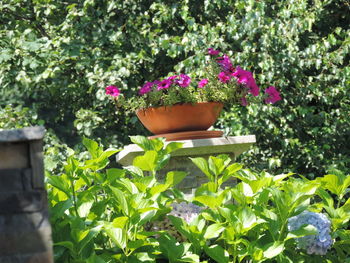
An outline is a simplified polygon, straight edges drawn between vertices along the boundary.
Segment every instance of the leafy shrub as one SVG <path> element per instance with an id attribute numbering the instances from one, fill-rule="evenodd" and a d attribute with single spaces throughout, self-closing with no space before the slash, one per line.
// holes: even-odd
<path id="1" fill-rule="evenodd" d="M 248 262 L 348 262 L 350 258 L 349 230 L 350 202 L 347 198 L 350 178 L 341 173 L 331 174 L 312 180 L 301 177 L 295 177 L 292 173 L 273 176 L 265 172 L 257 174 L 245 169 L 225 155 L 211 157 L 207 160 L 202 158 L 192 158 L 193 162 L 199 167 L 208 178 L 208 182 L 197 188 L 193 197 L 186 196 L 175 186 L 187 175 L 183 172 L 169 171 L 163 181 L 157 180 L 157 173 L 169 160 L 171 152 L 182 146 L 178 143 L 164 144 L 161 139 L 149 140 L 140 136 L 136 136 L 131 139 L 145 150 L 144 154 L 135 158 L 132 165 L 123 169 L 108 168 L 108 157 L 118 151 L 113 149 L 104 150 L 95 142 L 87 139 L 83 141 L 89 152 L 91 158 L 80 162 L 73 156 L 68 157 L 64 172 L 61 176 L 48 175 L 48 187 L 56 262 Z M 297 216 L 307 210 L 314 212 L 326 212 L 331 222 L 331 234 L 334 244 L 325 256 L 308 255 L 305 250 L 298 249 L 295 241 L 302 237 L 318 234 L 318 230 L 312 225 L 304 224 L 298 229 L 288 230 L 288 219 Z M 223 185 L 231 176 L 239 179 L 236 185 L 224 188 Z M 149 225 L 163 226 L 153 230 Z"/>
<path id="2" fill-rule="evenodd" d="M 347 145 L 350 133 L 348 119 L 350 109 L 349 88 L 349 34 L 350 16 L 348 0 L 307 1 L 302 0 L 291 3 L 265 0 L 257 1 L 236 0 L 194 1 L 149 1 L 103 1 L 97 0 L 75 1 L 57 1 L 3 0 L 0 4 L 1 17 L 0 34 L 1 51 L 0 60 L 0 105 L 14 104 L 37 108 L 40 119 L 44 119 L 48 128 L 53 128 L 58 137 L 71 145 L 78 141 L 77 134 L 101 138 L 107 143 L 119 144 L 128 142 L 127 135 L 145 133 L 133 113 L 125 113 L 117 110 L 108 102 L 103 89 L 110 84 L 117 85 L 125 92 L 132 94 L 147 80 L 157 79 L 173 71 L 184 73 L 195 72 L 202 77 L 205 59 L 203 52 L 207 47 L 219 47 L 223 50 L 234 50 L 229 54 L 233 59 L 233 63 L 249 70 L 254 69 L 258 84 L 273 83 L 283 93 L 283 102 L 272 111 L 270 106 L 249 107 L 246 112 L 232 110 L 223 115 L 219 127 L 231 134 L 256 134 L 258 143 L 251 154 L 243 159 L 256 168 L 266 168 L 268 160 L 272 158 L 281 164 L 275 171 L 291 170 L 312 176 L 324 174 L 329 165 L 333 165 L 344 171 L 348 171 L 350 154 Z"/>

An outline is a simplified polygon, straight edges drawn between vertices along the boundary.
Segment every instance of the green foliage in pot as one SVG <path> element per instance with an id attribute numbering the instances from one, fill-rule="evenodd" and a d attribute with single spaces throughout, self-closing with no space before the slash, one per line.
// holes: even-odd
<path id="1" fill-rule="evenodd" d="M 222 155 L 205 159 L 196 157 L 191 159 L 208 178 L 208 182 L 197 189 L 193 197 L 186 196 L 175 186 L 187 175 L 183 172 L 169 171 L 164 180 L 157 179 L 158 172 L 169 160 L 171 152 L 182 146 L 177 143 L 164 144 L 161 139 L 148 140 L 143 136 L 132 137 L 132 141 L 145 150 L 144 154 L 135 158 L 132 166 L 121 169 L 108 168 L 108 157 L 115 153 L 114 149 L 103 150 L 96 142 L 84 138 L 84 143 L 91 157 L 84 161 L 78 161 L 73 155 L 68 158 L 65 167 L 65 173 L 59 176 L 48 175 L 48 189 L 56 262 L 233 262 L 348 262 L 350 258 L 349 229 L 350 209 L 348 195 L 350 183 L 349 177 L 338 171 L 312 181 L 292 174 L 284 174 L 273 176 L 267 173 L 256 174 L 231 161 L 228 156 Z M 331 227 L 324 230 L 312 221 L 294 230 L 290 226 L 292 218 L 300 215 L 307 210 L 316 214 L 323 213 L 325 218 L 329 218 Z M 326 241 L 319 237 L 325 231 L 328 242 L 323 251 L 326 255 L 309 255 L 300 242 L 305 238 L 312 244 Z M 237 184 L 228 186 L 224 183 L 231 178 L 236 178 Z"/>

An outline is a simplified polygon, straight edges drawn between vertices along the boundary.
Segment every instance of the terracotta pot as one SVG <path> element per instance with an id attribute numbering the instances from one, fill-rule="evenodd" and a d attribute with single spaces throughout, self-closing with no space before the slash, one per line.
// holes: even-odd
<path id="1" fill-rule="evenodd" d="M 141 122 L 148 130 L 154 134 L 161 134 L 178 132 L 206 130 L 215 123 L 223 107 L 223 104 L 218 102 L 202 102 L 204 103 L 188 104 L 178 104 L 170 106 L 154 107 L 138 110 L 136 113 Z"/>

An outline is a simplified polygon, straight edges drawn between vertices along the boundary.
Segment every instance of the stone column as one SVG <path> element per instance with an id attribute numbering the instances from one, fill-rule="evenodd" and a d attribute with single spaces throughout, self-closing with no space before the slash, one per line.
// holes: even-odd
<path id="1" fill-rule="evenodd" d="M 186 193 L 190 193 L 202 184 L 207 181 L 206 177 L 192 162 L 188 157 L 199 157 L 208 158 L 209 156 L 213 156 L 221 154 L 228 154 L 231 158 L 233 160 L 242 153 L 247 150 L 248 150 L 251 145 L 256 142 L 255 135 L 249 135 L 245 136 L 233 136 L 207 139 L 185 140 L 180 142 L 184 143 L 183 148 L 177 150 L 172 153 L 172 157 L 167 166 L 160 171 L 159 175 L 161 179 L 169 171 L 186 171 L 189 175 L 177 186 Z M 133 159 L 137 156 L 143 154 L 143 150 L 139 146 L 132 144 L 127 146 L 120 152 L 116 156 L 116 161 L 124 166 L 132 165 Z"/>
<path id="2" fill-rule="evenodd" d="M 5 263 L 53 263 L 53 259 L 51 233 L 51 229 L 48 218 L 47 195 L 44 186 L 44 173 L 42 149 L 42 140 L 45 132 L 43 127 L 33 127 L 21 129 L 0 131 L 0 262 Z"/>

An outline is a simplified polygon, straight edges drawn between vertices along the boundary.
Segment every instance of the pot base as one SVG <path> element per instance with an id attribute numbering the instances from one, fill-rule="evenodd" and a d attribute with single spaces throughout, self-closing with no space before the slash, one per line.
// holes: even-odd
<path id="1" fill-rule="evenodd" d="M 203 131 L 192 131 L 180 132 L 172 133 L 160 134 L 148 137 L 149 139 L 160 138 L 158 137 L 163 137 L 168 141 L 187 140 L 198 139 L 202 139 L 213 138 L 222 137 L 223 133 L 222 131 L 210 131 L 204 130 L 206 131 L 201 130 Z"/>

